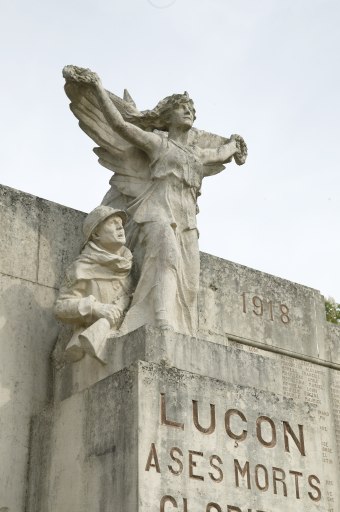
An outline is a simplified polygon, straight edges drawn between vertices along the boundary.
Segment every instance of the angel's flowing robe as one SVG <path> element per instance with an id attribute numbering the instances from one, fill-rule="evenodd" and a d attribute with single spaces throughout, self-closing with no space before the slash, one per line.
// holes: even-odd
<path id="1" fill-rule="evenodd" d="M 196 222 L 197 202 L 203 176 L 203 166 L 194 147 L 185 146 L 163 137 L 158 156 L 150 166 L 151 179 L 150 186 L 140 195 L 128 205 L 127 211 L 139 228 L 138 240 L 134 250 L 134 258 L 140 269 L 139 278 L 130 308 L 123 323 L 122 332 L 129 332 L 145 324 L 158 325 L 160 321 L 170 325 L 176 332 L 195 336 L 198 326 L 197 298 L 199 285 L 199 259 L 198 234 Z"/>

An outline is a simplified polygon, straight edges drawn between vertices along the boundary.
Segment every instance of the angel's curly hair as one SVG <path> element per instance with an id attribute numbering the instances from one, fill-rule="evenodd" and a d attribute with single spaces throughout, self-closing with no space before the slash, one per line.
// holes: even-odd
<path id="1" fill-rule="evenodd" d="M 192 111 L 194 120 L 196 119 L 196 112 L 193 101 L 186 91 L 182 94 L 174 94 L 163 99 L 158 103 L 154 109 L 142 111 L 138 116 L 130 115 L 128 120 L 132 123 L 148 131 L 155 129 L 163 131 L 169 131 L 169 113 L 180 104 L 188 104 L 191 111 Z"/>

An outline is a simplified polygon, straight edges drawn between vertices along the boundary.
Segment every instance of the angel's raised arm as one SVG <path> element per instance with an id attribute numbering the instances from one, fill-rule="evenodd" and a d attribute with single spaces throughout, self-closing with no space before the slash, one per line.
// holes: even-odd
<path id="1" fill-rule="evenodd" d="M 125 121 L 120 113 L 111 100 L 108 94 L 102 85 L 101 81 L 99 79 L 94 84 L 95 92 L 101 108 L 102 112 L 112 129 L 118 133 L 122 138 L 146 152 L 151 158 L 159 147 L 161 140 L 160 136 L 152 132 L 148 132 L 130 123 Z"/>
<path id="2" fill-rule="evenodd" d="M 147 153 L 152 158 L 159 148 L 161 141 L 160 136 L 152 132 L 148 132 L 124 120 L 121 114 L 114 104 L 111 100 L 107 92 L 104 88 L 98 75 L 90 70 L 82 70 L 82 77 L 83 81 L 93 86 L 93 91 L 98 101 L 101 111 L 109 125 L 114 131 L 124 139 Z"/>

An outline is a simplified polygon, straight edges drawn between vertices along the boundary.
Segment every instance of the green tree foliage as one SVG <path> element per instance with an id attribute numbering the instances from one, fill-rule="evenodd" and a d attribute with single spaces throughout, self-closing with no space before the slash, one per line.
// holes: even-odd
<path id="1" fill-rule="evenodd" d="M 337 304 L 334 299 L 330 298 L 329 298 L 325 301 L 326 317 L 327 321 L 337 324 L 340 324 L 340 304 Z"/>

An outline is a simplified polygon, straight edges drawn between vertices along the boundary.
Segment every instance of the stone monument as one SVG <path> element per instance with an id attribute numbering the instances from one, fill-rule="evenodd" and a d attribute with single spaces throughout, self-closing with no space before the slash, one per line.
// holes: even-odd
<path id="1" fill-rule="evenodd" d="M 82 129 L 101 146 L 95 149 L 101 163 L 114 171 L 110 190 L 99 207 L 87 216 L 6 188 L 1 189 L 4 219 L 17 219 L 16 237 L 30 229 L 30 254 L 37 254 L 30 267 L 21 268 L 7 250 L 1 271 L 13 280 L 20 280 L 21 316 L 28 325 L 35 321 L 35 335 L 23 337 L 15 315 L 6 332 L 24 369 L 18 340 L 24 339 L 30 353 L 42 354 L 34 369 L 40 393 L 38 402 L 27 384 L 31 381 L 27 366 L 21 381 L 27 383 L 20 396 L 27 401 L 24 427 L 6 436 L 11 439 L 16 462 L 12 470 L 1 468 L 5 489 L 0 506 L 12 512 L 175 512 L 338 512 L 340 508 L 340 342 L 340 327 L 326 323 L 323 297 L 315 290 L 197 251 L 196 202 L 203 177 L 220 171 L 232 159 L 242 165 L 248 152 L 241 136 L 227 139 L 192 128 L 195 112 L 187 93 L 164 99 L 151 111 L 139 112 L 126 91 L 123 100 L 104 90 L 96 74 L 73 65 L 64 69 L 66 92 Z M 52 315 L 53 308 L 66 327 L 61 326 L 50 365 L 47 357 L 59 333 Z M 20 474 L 20 499 L 15 498 L 19 487 L 10 481 L 13 472 Z M 8 382 L 9 396 L 15 393 L 13 378 L 7 370 Z M 11 423 L 23 413 L 24 407 L 13 408 Z M 33 294 L 44 307 L 31 308 Z M 50 393 L 44 393 L 44 383 L 54 381 Z M 9 318 L 10 304 L 4 304 L 4 318 Z M 6 457 L 5 443 L 0 443 L 0 452 Z M 44 318 L 50 323 L 42 329 Z"/>
<path id="2" fill-rule="evenodd" d="M 126 226 L 129 248 L 133 251 L 138 276 L 131 305 L 122 325 L 122 332 L 130 332 L 146 324 L 167 328 L 189 335 L 195 335 L 198 327 L 197 300 L 199 281 L 199 255 L 196 219 L 197 209 L 197 198 L 200 193 L 202 179 L 224 169 L 224 164 L 234 159 L 239 165 L 245 163 L 247 148 L 241 136 L 234 135 L 227 139 L 191 129 L 196 115 L 194 105 L 187 93 L 170 96 L 160 101 L 152 111 L 139 112 L 127 92 L 124 101 L 104 89 L 98 76 L 90 70 L 67 65 L 63 72 L 66 82 L 65 90 L 71 101 L 71 109 L 80 122 L 80 126 L 100 147 L 95 149 L 99 162 L 114 171 L 110 190 L 102 202 L 111 206 L 126 209 L 131 222 Z"/>

